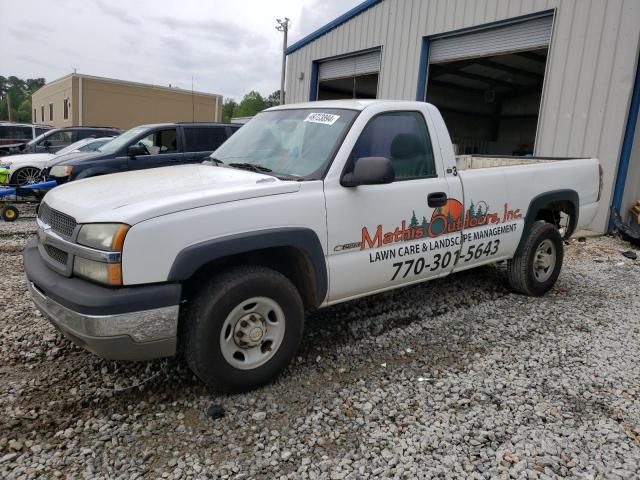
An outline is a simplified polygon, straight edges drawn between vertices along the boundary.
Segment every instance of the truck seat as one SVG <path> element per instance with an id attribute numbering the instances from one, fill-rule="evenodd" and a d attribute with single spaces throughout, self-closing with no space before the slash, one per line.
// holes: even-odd
<path id="1" fill-rule="evenodd" d="M 423 177 L 431 174 L 434 172 L 428 172 L 427 152 L 424 143 L 420 141 L 419 137 L 413 134 L 401 133 L 395 136 L 390 146 L 391 161 L 394 168 L 396 178 L 400 178 Z"/>

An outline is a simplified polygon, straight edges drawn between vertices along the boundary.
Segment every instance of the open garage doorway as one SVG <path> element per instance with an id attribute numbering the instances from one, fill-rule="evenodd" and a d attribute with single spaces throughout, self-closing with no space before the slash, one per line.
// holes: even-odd
<path id="1" fill-rule="evenodd" d="M 430 65 L 426 100 L 440 109 L 459 154 L 533 155 L 547 56 L 547 49 L 472 59 Z"/>
<path id="2" fill-rule="evenodd" d="M 377 95 L 378 79 L 378 73 L 335 79 L 330 79 L 319 82 L 317 100 L 323 100 L 348 99 L 375 99 Z"/>
<path id="3" fill-rule="evenodd" d="M 473 31 L 432 39 L 430 49 L 425 100 L 439 108 L 450 132 L 457 154 L 520 155 L 533 155 L 543 90 L 543 86 L 552 28 L 553 16 L 548 14 L 531 19 L 526 19 L 495 27 L 480 28 Z"/>

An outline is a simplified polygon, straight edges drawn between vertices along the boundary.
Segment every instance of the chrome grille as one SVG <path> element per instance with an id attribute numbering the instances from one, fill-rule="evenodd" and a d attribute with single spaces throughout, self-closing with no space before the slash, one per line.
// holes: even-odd
<path id="1" fill-rule="evenodd" d="M 53 231 L 70 239 L 77 224 L 74 218 L 70 216 L 51 208 L 44 202 L 40 204 L 38 212 L 38 217 L 41 221 L 50 226 Z"/>
<path id="2" fill-rule="evenodd" d="M 68 253 L 56 247 L 49 245 L 45 245 L 45 249 L 49 257 L 53 260 L 61 264 L 66 266 L 68 258 Z"/>

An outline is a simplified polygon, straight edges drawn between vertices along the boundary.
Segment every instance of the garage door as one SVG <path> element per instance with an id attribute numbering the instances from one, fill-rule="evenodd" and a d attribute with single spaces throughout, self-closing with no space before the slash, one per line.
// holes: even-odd
<path id="1" fill-rule="evenodd" d="M 318 78 L 316 94 L 316 100 L 355 99 L 373 99 L 377 98 L 378 81 L 380 66 L 380 49 L 356 55 L 332 59 L 319 63 L 318 68 Z"/>
<path id="2" fill-rule="evenodd" d="M 319 80 L 325 80 L 355 76 L 369 74 L 378 72 L 380 68 L 380 50 L 374 51 L 359 55 L 340 58 L 323 62 L 319 64 L 318 73 Z"/>
<path id="3" fill-rule="evenodd" d="M 530 50 L 547 47 L 550 42 L 552 27 L 553 15 L 546 15 L 541 17 L 493 28 L 486 28 L 463 34 L 441 37 L 432 41 L 429 54 L 429 63 L 440 63 L 474 57 L 490 56 L 526 50 Z"/>

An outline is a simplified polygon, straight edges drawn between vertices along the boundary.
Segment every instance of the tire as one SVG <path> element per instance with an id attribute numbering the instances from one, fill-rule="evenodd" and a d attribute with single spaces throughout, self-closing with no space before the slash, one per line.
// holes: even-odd
<path id="1" fill-rule="evenodd" d="M 7 222 L 12 222 L 18 219 L 19 215 L 19 212 L 17 208 L 13 206 L 9 205 L 3 208 L 1 214 L 3 220 Z"/>
<path id="2" fill-rule="evenodd" d="M 251 390 L 270 382 L 284 370 L 295 354 L 301 341 L 304 322 L 304 307 L 297 289 L 285 276 L 271 269 L 255 266 L 243 266 L 230 269 L 218 275 L 202 286 L 186 307 L 181 341 L 183 353 L 190 368 L 207 386 L 214 390 L 235 393 Z"/>
<path id="3" fill-rule="evenodd" d="M 40 169 L 36 167 L 31 166 L 27 166 L 19 169 L 13 174 L 11 182 L 12 184 L 16 184 L 20 186 L 29 184 L 36 183 L 41 179 L 42 173 Z"/>
<path id="4" fill-rule="evenodd" d="M 544 222 L 535 222 L 528 233 L 521 250 L 514 258 L 508 261 L 507 268 L 508 284 L 514 292 L 530 296 L 542 296 L 553 287 L 560 273 L 563 260 L 563 242 L 560 234 L 554 225 Z"/>

